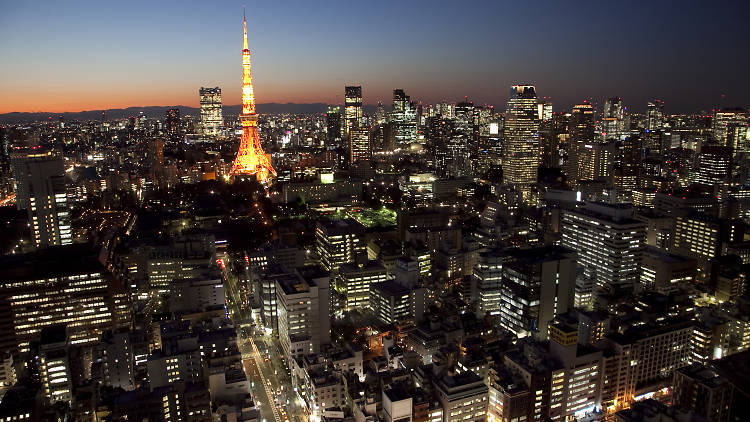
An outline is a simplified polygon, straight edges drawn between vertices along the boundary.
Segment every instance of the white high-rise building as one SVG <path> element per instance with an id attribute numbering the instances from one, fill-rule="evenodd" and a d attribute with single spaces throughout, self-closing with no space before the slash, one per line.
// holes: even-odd
<path id="1" fill-rule="evenodd" d="M 41 378 L 44 395 L 47 403 L 52 404 L 59 402 L 71 402 L 73 397 L 72 390 L 73 384 L 69 358 L 68 353 L 69 339 L 67 330 L 65 324 L 47 327 L 41 331 L 40 342 L 40 366 L 39 370 Z"/>
<path id="2" fill-rule="evenodd" d="M 62 157 L 49 151 L 32 150 L 27 152 L 12 153 L 11 160 L 16 186 L 16 196 L 17 208 L 27 211 L 28 221 L 34 243 L 38 247 L 44 247 L 56 245 L 63 245 L 72 243 L 72 232 L 70 222 L 69 207 L 65 182 L 65 170 Z"/>
<path id="3" fill-rule="evenodd" d="M 316 229 L 316 250 L 320 258 L 321 264 L 326 270 L 336 272 L 341 264 L 348 263 L 354 263 L 358 255 L 366 256 L 366 245 L 362 238 L 364 231 L 363 226 L 353 219 L 345 219 L 343 220 L 324 220 L 318 221 Z"/>
<path id="4" fill-rule="evenodd" d="M 200 111 L 202 134 L 214 136 L 220 134 L 224 124 L 222 110 L 221 88 L 217 87 L 213 88 L 207 88 L 201 87 L 199 91 L 200 99 Z"/>
<path id="5" fill-rule="evenodd" d="M 541 117 L 539 111 L 538 102 L 534 86 L 528 85 L 513 85 L 510 90 L 510 96 L 507 105 L 504 127 L 507 151 L 503 163 L 503 173 L 504 183 L 511 185 L 524 194 L 524 199 L 528 200 L 530 193 L 530 186 L 536 182 L 538 168 L 540 164 L 540 144 L 538 133 Z"/>
<path id="6" fill-rule="evenodd" d="M 292 274 L 276 279 L 276 286 L 279 340 L 287 358 L 298 358 L 310 353 L 320 353 L 322 345 L 329 344 L 331 336 L 330 327 L 330 274 L 318 267 L 313 266 L 299 268 Z"/>
<path id="7" fill-rule="evenodd" d="M 622 102 L 622 98 L 618 97 L 612 97 L 607 99 L 604 106 L 604 110 L 602 118 L 602 135 L 605 140 L 621 140 L 625 137 L 626 133 L 625 110 Z"/>
<path id="8" fill-rule="evenodd" d="M 504 255 L 500 249 L 493 249 L 479 254 L 478 261 L 474 268 L 473 277 L 475 278 L 478 292 L 478 310 L 485 315 L 498 315 L 501 313 L 502 299 L 502 272 Z"/>
<path id="9" fill-rule="evenodd" d="M 585 207 L 565 212 L 562 219 L 561 229 L 563 246 L 578 252 L 578 262 L 584 271 L 584 276 L 594 281 L 599 292 L 606 292 L 618 289 L 631 290 L 639 286 L 641 257 L 645 241 L 645 223 L 633 219 L 633 209 L 631 205 L 621 204 L 588 203 Z"/>

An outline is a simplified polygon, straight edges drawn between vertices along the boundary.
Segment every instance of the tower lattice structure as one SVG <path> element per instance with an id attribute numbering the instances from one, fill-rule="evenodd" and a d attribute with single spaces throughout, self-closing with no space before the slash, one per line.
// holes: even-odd
<path id="1" fill-rule="evenodd" d="M 255 175 L 258 180 L 265 183 L 276 174 L 261 146 L 257 123 L 258 117 L 256 113 L 255 101 L 252 80 L 250 58 L 250 52 L 248 48 L 246 19 L 243 15 L 243 22 L 244 40 L 242 56 L 243 75 L 242 98 L 242 113 L 240 117 L 242 132 L 240 147 L 229 174 L 234 176 Z"/>

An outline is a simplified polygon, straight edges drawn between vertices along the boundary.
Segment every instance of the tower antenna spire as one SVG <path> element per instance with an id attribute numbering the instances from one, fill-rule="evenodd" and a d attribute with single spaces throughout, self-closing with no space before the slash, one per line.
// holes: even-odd
<path id="1" fill-rule="evenodd" d="M 247 29 L 245 11 L 243 6 L 243 40 L 242 63 L 243 73 L 242 82 L 242 112 L 240 118 L 242 129 L 242 135 L 239 150 L 230 171 L 230 175 L 255 175 L 258 180 L 264 183 L 269 181 L 270 177 L 276 176 L 276 172 L 273 168 L 261 145 L 257 125 L 258 116 L 256 111 L 251 69 L 250 53 L 247 40 Z"/>

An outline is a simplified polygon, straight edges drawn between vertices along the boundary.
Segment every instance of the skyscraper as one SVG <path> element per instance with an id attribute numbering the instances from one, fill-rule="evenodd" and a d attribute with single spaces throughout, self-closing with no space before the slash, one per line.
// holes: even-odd
<path id="1" fill-rule="evenodd" d="M 697 170 L 694 174 L 694 183 L 700 184 L 710 188 L 723 185 L 725 183 L 729 183 L 732 176 L 732 150 L 731 146 L 713 145 L 708 144 L 702 146 L 698 158 L 698 166 Z"/>
<path id="2" fill-rule="evenodd" d="M 625 113 L 621 97 L 611 97 L 606 100 L 602 118 L 602 134 L 605 140 L 621 140 L 624 135 L 625 137 Z"/>
<path id="3" fill-rule="evenodd" d="M 179 108 L 170 108 L 166 113 L 166 117 L 165 121 L 166 131 L 169 135 L 173 137 L 179 134 L 180 128 L 180 112 Z"/>
<path id="4" fill-rule="evenodd" d="M 53 404 L 57 402 L 71 402 L 73 397 L 73 386 L 70 360 L 68 354 L 69 341 L 67 329 L 65 325 L 58 325 L 46 327 L 41 331 L 40 340 L 40 372 L 45 398 L 49 404 Z"/>
<path id="5" fill-rule="evenodd" d="M 35 149 L 27 152 L 18 152 L 11 154 L 11 161 L 16 185 L 17 205 L 18 209 L 27 211 L 28 221 L 34 243 L 38 247 L 45 247 L 53 245 L 62 245 L 72 243 L 72 235 L 65 182 L 65 171 L 63 161 L 61 157 L 49 151 L 43 152 Z"/>
<path id="6" fill-rule="evenodd" d="M 360 127 L 353 128 L 350 130 L 349 141 L 349 163 L 352 164 L 361 161 L 370 159 L 372 154 L 370 130 L 365 125 Z"/>
<path id="7" fill-rule="evenodd" d="M 748 113 L 741 109 L 722 109 L 714 112 L 712 120 L 712 130 L 714 139 L 719 145 L 730 147 L 734 154 L 750 152 L 750 131 L 748 127 L 750 120 Z"/>
<path id="8" fill-rule="evenodd" d="M 323 347 L 330 342 L 331 337 L 330 316 L 330 273 L 316 266 L 298 268 L 291 276 L 276 279 L 276 297 L 278 316 L 278 325 L 279 341 L 283 350 L 288 358 L 299 358 L 310 353 L 320 353 Z"/>
<path id="9" fill-rule="evenodd" d="M 528 200 L 530 196 L 530 186 L 536 182 L 538 168 L 540 161 L 540 146 L 538 136 L 538 131 L 540 119 L 535 87 L 530 85 L 513 85 L 510 90 L 510 96 L 507 105 L 504 128 L 507 152 L 503 164 L 503 175 L 504 183 L 511 185 L 523 194 L 524 200 Z"/>
<path id="10" fill-rule="evenodd" d="M 343 136 L 348 136 L 352 128 L 359 126 L 361 120 L 363 116 L 362 87 L 360 86 L 345 86 L 345 96 L 344 125 L 342 128 L 343 132 L 342 131 Z"/>
<path id="11" fill-rule="evenodd" d="M 500 320 L 502 326 L 520 336 L 535 335 L 546 340 L 549 324 L 555 316 L 567 312 L 573 308 L 576 271 L 576 254 L 571 250 L 557 246 L 546 246 L 537 248 L 508 250 L 506 259 L 502 266 Z"/>
<path id="12" fill-rule="evenodd" d="M 472 277 L 476 280 L 478 295 L 478 311 L 484 315 L 497 315 L 501 314 L 502 308 L 502 271 L 505 255 L 501 249 L 491 249 L 479 254 L 477 263 L 474 268 Z"/>
<path id="13" fill-rule="evenodd" d="M 416 141 L 417 129 L 416 112 L 413 104 L 411 103 L 410 98 L 402 89 L 395 89 L 393 92 L 393 108 L 390 115 L 390 120 L 393 126 L 395 141 L 397 145 L 407 145 Z"/>
<path id="14" fill-rule="evenodd" d="M 646 129 L 651 132 L 661 130 L 663 126 L 664 108 L 664 102 L 661 100 L 654 100 L 647 103 L 646 124 Z"/>
<path id="15" fill-rule="evenodd" d="M 342 132 L 342 121 L 341 106 L 331 106 L 329 105 L 327 110 L 326 117 L 327 139 L 328 147 L 339 146 Z"/>
<path id="16" fill-rule="evenodd" d="M 209 88 L 201 87 L 199 91 L 200 99 L 200 111 L 202 134 L 213 136 L 220 134 L 223 124 L 221 88 L 217 87 L 213 88 Z"/>
<path id="17" fill-rule="evenodd" d="M 566 148 L 567 156 L 566 162 L 564 168 L 570 184 L 575 186 L 579 180 L 593 180 L 595 172 L 594 141 L 594 112 L 593 107 L 590 103 L 585 103 L 574 106 L 570 117 L 568 130 L 569 136 Z"/>
<path id="18" fill-rule="evenodd" d="M 568 211 L 563 214 L 561 229 L 562 238 L 561 242 L 563 246 L 578 252 L 578 264 L 584 268 L 584 277 L 594 282 L 599 291 L 605 292 L 616 291 L 631 291 L 639 286 L 641 257 L 645 242 L 645 223 L 633 219 L 633 207 L 626 204 L 618 204 L 588 203 L 584 208 Z"/>

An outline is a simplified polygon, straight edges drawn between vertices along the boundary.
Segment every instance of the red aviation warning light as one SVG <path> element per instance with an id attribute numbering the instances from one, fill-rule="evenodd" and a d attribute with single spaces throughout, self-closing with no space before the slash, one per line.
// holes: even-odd
<path id="1" fill-rule="evenodd" d="M 242 58 L 243 74 L 242 99 L 242 113 L 240 117 L 242 128 L 242 135 L 239 149 L 229 174 L 233 176 L 255 175 L 258 181 L 266 184 L 272 176 L 276 176 L 276 172 L 271 165 L 269 160 L 261 147 L 257 124 L 258 117 L 256 113 L 255 102 L 251 73 L 250 56 L 247 39 L 246 20 L 243 15 L 243 26 L 244 34 Z"/>

